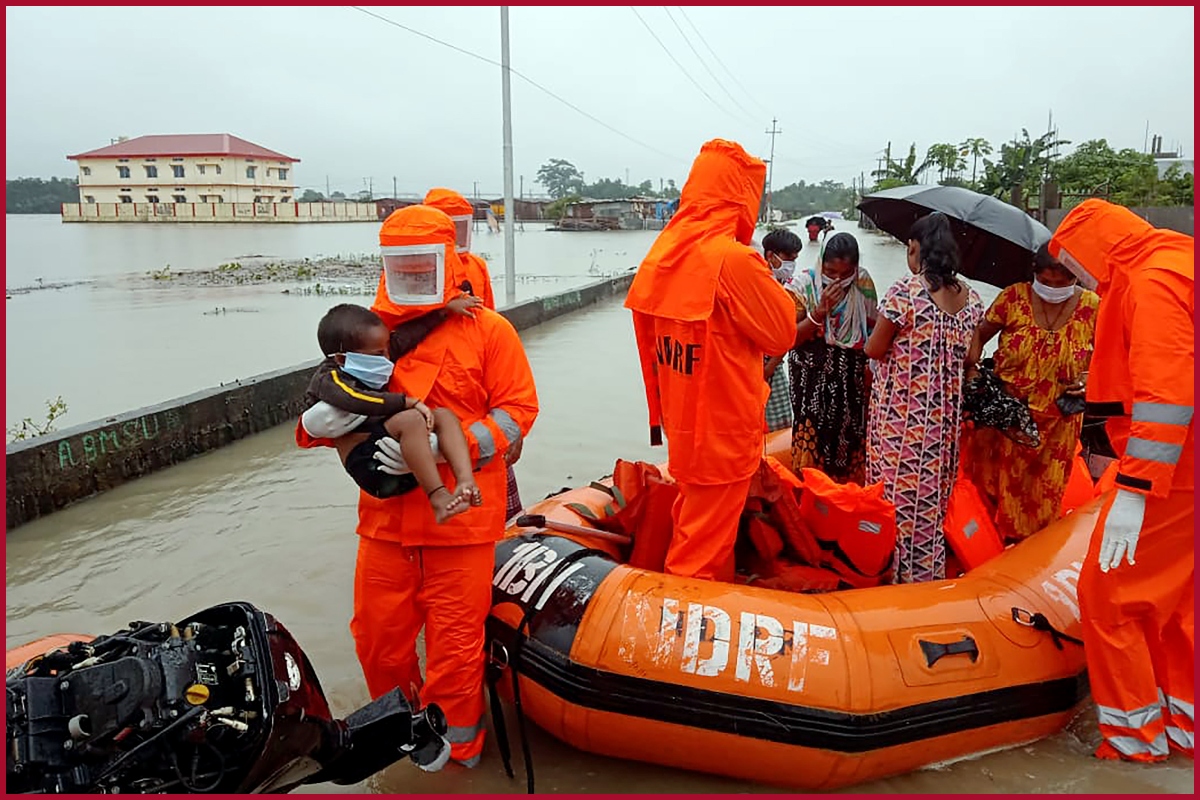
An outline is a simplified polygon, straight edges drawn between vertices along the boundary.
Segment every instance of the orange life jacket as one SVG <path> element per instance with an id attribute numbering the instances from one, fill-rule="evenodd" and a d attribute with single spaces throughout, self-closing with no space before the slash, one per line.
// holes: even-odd
<path id="1" fill-rule="evenodd" d="M 890 567 L 896 544 L 895 506 L 884 498 L 882 483 L 864 487 L 853 483 L 839 484 L 818 469 L 806 468 L 802 470 L 801 518 L 815 536 L 822 550 L 820 564 L 834 570 L 848 583 L 857 587 L 878 585 Z"/>
<path id="2" fill-rule="evenodd" d="M 968 572 L 1004 551 L 1004 545 L 994 523 L 992 516 L 978 489 L 966 475 L 961 466 L 951 494 L 944 523 L 944 532 L 948 544 Z"/>

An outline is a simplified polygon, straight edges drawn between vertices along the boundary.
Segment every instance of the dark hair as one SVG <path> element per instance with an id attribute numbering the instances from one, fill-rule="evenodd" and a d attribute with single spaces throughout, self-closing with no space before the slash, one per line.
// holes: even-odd
<path id="1" fill-rule="evenodd" d="M 856 239 L 848 232 L 839 232 L 830 236 L 825 243 L 821 261 L 832 261 L 836 259 L 844 259 L 857 267 L 859 260 L 859 249 Z"/>
<path id="2" fill-rule="evenodd" d="M 798 235 L 788 229 L 774 229 L 766 234 L 762 241 L 763 250 L 778 253 L 799 253 L 802 248 L 802 242 Z"/>
<path id="3" fill-rule="evenodd" d="M 919 218 L 912 226 L 908 235 L 908 240 L 916 240 L 920 247 L 920 264 L 931 291 L 936 291 L 944 286 L 956 287 L 960 285 L 956 274 L 959 264 L 959 251 L 954 233 L 946 216 L 938 211 Z"/>
<path id="4" fill-rule="evenodd" d="M 331 355 L 355 350 L 363 346 L 363 341 L 366 332 L 375 326 L 385 325 L 380 317 L 367 308 L 352 304 L 339 304 L 328 311 L 318 324 L 317 337 L 323 355 Z"/>

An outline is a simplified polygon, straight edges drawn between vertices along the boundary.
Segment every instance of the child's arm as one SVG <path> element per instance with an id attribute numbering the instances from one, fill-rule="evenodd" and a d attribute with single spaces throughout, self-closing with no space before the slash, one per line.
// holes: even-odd
<path id="1" fill-rule="evenodd" d="M 473 316 L 472 309 L 484 303 L 480 298 L 464 294 L 449 301 L 445 307 L 434 310 L 399 325 L 392 331 L 389 343 L 389 353 L 392 360 L 398 360 L 413 350 L 431 333 L 452 315 Z"/>
<path id="2" fill-rule="evenodd" d="M 338 409 L 352 413 L 370 416 L 388 416 L 413 407 L 419 402 L 418 398 L 410 397 L 401 393 L 377 391 L 364 388 L 348 375 L 337 368 L 333 368 L 319 376 L 309 390 L 319 399 Z"/>

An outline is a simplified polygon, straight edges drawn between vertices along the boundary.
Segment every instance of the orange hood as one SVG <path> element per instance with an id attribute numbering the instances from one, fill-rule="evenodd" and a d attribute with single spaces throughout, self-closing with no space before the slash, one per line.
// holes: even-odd
<path id="1" fill-rule="evenodd" d="M 450 217 L 474 215 L 474 207 L 464 196 L 450 189 L 444 188 L 432 188 L 426 195 L 423 204 L 441 211 Z"/>
<path id="2" fill-rule="evenodd" d="M 1094 278 L 1101 295 L 1118 274 L 1127 274 L 1140 266 L 1158 266 L 1179 272 L 1190 279 L 1194 277 L 1194 239 L 1183 234 L 1155 228 L 1127 208 L 1092 197 L 1069 211 L 1055 231 L 1049 245 L 1050 255 L 1061 260 L 1064 250 Z M 1150 258 L 1152 253 L 1176 252 L 1181 257 L 1157 259 Z M 1182 264 L 1193 264 L 1188 270 Z"/>
<path id="3" fill-rule="evenodd" d="M 753 236 L 767 170 L 765 162 L 751 156 L 737 143 L 715 138 L 704 144 L 683 187 L 677 212 L 658 238 L 641 264 L 629 291 L 625 305 L 632 310 L 656 316 L 691 321 L 707 319 L 711 315 L 720 268 L 728 248 L 749 245 Z"/>
<path id="4" fill-rule="evenodd" d="M 398 305 L 388 297 L 384 275 L 381 270 L 375 301 L 370 308 L 391 328 L 440 307 L 460 293 L 460 286 L 466 278 L 466 268 L 455 248 L 455 225 L 446 213 L 426 205 L 414 205 L 396 210 L 386 218 L 380 229 L 379 242 L 381 247 L 427 244 L 440 244 L 445 246 L 445 265 L 444 292 L 442 302 L 418 306 Z"/>

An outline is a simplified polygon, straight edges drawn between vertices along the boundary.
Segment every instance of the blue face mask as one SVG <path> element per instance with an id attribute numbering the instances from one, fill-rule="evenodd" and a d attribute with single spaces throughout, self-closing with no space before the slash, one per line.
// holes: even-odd
<path id="1" fill-rule="evenodd" d="M 391 377 L 394 365 L 392 361 L 383 356 L 362 354 L 351 352 L 345 354 L 345 361 L 342 368 L 347 373 L 373 389 L 381 389 L 386 386 Z"/>

